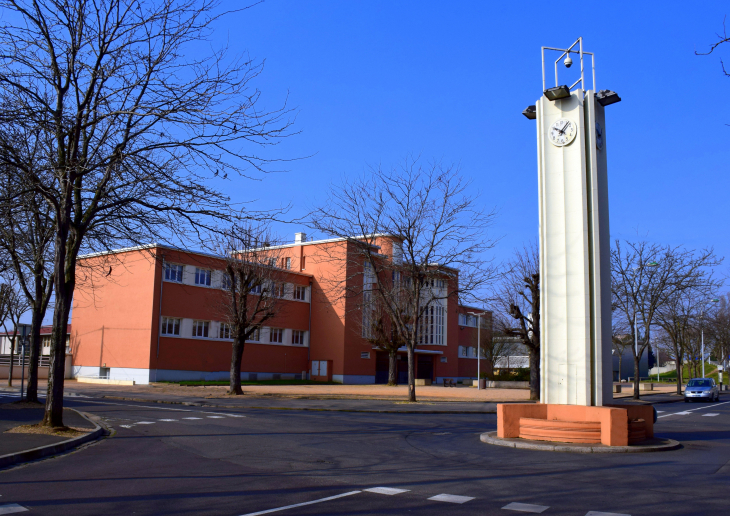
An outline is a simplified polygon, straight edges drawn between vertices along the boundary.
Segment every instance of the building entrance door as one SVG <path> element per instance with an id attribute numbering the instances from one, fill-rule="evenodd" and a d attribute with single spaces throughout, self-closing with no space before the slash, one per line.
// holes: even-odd
<path id="1" fill-rule="evenodd" d="M 429 379 L 433 381 L 433 355 L 427 355 L 417 354 L 417 363 L 416 378 L 421 379 Z"/>

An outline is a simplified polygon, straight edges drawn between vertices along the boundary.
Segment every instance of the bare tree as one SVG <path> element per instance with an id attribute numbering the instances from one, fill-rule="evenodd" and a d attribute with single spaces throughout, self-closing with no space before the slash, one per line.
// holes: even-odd
<path id="1" fill-rule="evenodd" d="M 415 348 L 420 344 L 432 343 L 433 338 L 440 342 L 446 337 L 426 332 L 427 324 L 442 316 L 446 301 L 451 298 L 467 300 L 484 289 L 496 274 L 486 253 L 494 244 L 485 234 L 494 217 L 493 212 L 485 212 L 478 204 L 470 183 L 461 177 L 457 168 L 443 166 L 437 163 L 422 168 L 417 161 L 406 160 L 402 166 L 392 169 L 377 168 L 361 178 L 350 178 L 330 190 L 328 203 L 314 210 L 311 223 L 314 228 L 332 237 L 342 239 L 347 250 L 343 252 L 332 252 L 330 259 L 340 261 L 342 274 L 329 287 L 351 301 L 350 306 L 363 306 L 363 297 L 374 296 L 388 316 L 399 339 L 404 342 L 408 357 L 408 400 L 415 403 Z"/>
<path id="2" fill-rule="evenodd" d="M 730 42 L 730 35 L 728 35 L 726 25 L 726 17 L 723 21 L 723 31 L 716 34 L 717 41 L 710 45 L 709 49 L 705 52 L 701 52 L 695 51 L 695 55 L 701 55 L 703 56 L 712 54 L 721 46 L 729 42 Z M 724 62 L 721 58 L 720 62 L 724 75 L 729 76 L 730 78 L 730 71 L 724 66 Z"/>
<path id="3" fill-rule="evenodd" d="M 486 375 L 490 380 L 494 380 L 494 370 L 495 366 L 500 360 L 512 355 L 516 352 L 516 341 L 522 342 L 520 338 L 511 335 L 512 321 L 500 313 L 482 316 L 482 327 L 478 329 L 481 349 L 481 358 L 486 361 Z M 472 339 L 473 346 L 477 344 L 477 334 Z"/>
<path id="4" fill-rule="evenodd" d="M 52 209 L 55 222 L 54 288 L 55 294 L 49 380 L 44 426 L 62 426 L 63 388 L 67 324 L 76 282 L 76 261 L 81 251 L 100 251 L 154 240 L 178 244 L 203 232 L 216 231 L 218 222 L 228 219 L 229 199 L 212 185 L 232 173 L 246 176 L 264 169 L 267 160 L 246 150 L 251 145 L 268 146 L 291 133 L 287 108 L 267 112 L 260 108 L 260 92 L 251 89 L 251 82 L 261 71 L 263 66 L 245 57 L 229 58 L 225 50 L 200 52 L 216 21 L 223 14 L 216 0 L 157 1 L 147 0 L 0 0 L 5 15 L 0 26 L 0 111 L 0 163 L 21 171 L 28 189 L 39 193 Z M 41 171 L 27 167 L 17 143 L 22 135 L 30 135 L 32 145 L 42 148 L 47 164 Z"/>
<path id="5" fill-rule="evenodd" d="M 275 245 L 274 237 L 266 224 L 252 222 L 235 226 L 221 238 L 219 247 L 221 253 L 226 255 L 225 275 L 222 286 L 226 294 L 221 313 L 225 325 L 221 327 L 221 338 L 233 338 L 230 371 L 230 383 L 229 394 L 236 395 L 244 394 L 241 387 L 241 370 L 245 342 L 260 332 L 266 322 L 277 315 L 283 316 L 281 300 L 285 293 L 284 272 L 278 267 L 280 252 Z"/>
<path id="6" fill-rule="evenodd" d="M 711 335 L 714 346 L 714 353 L 723 363 L 730 355 L 730 293 L 726 293 L 725 295 L 719 296 L 719 300 L 716 309 L 710 314 L 708 324 L 708 333 Z"/>
<path id="7" fill-rule="evenodd" d="M 8 386 L 12 386 L 14 354 L 18 344 L 18 329 L 20 325 L 20 319 L 30 308 L 26 298 L 22 295 L 14 277 L 8 282 L 3 284 L 0 291 L 1 301 L 4 306 L 6 316 L 0 322 L 4 330 L 10 341 L 10 361 L 8 381 Z M 7 319 L 9 319 L 11 331 L 8 331 Z"/>
<path id="8" fill-rule="evenodd" d="M 640 379 L 640 359 L 649 345 L 652 325 L 656 323 L 657 315 L 674 297 L 688 292 L 711 291 L 716 284 L 712 274 L 712 268 L 720 264 L 722 260 L 717 258 L 711 248 L 699 251 L 689 250 L 682 247 L 654 244 L 644 241 L 620 243 L 617 239 L 611 252 L 612 289 L 614 308 L 631 328 L 632 341 L 638 344 L 631 347 L 634 358 L 634 399 L 640 399 L 639 389 Z"/>
<path id="9" fill-rule="evenodd" d="M 378 298 L 374 299 L 370 298 L 370 302 L 363 303 L 362 310 L 369 312 L 362 319 L 362 335 L 376 349 L 387 353 L 389 358 L 388 379 L 387 386 L 394 386 L 398 384 L 397 375 L 397 354 L 399 349 L 405 346 L 405 342 L 400 338 L 397 332 L 393 331 L 394 326 L 387 312 Z"/>
<path id="10" fill-rule="evenodd" d="M 622 359 L 627 347 L 632 345 L 630 332 L 623 321 L 612 318 L 612 345 L 613 349 L 618 356 L 619 365 L 618 376 L 620 382 L 622 374 Z"/>
<path id="11" fill-rule="evenodd" d="M 530 400 L 540 400 L 540 286 L 539 251 L 536 243 L 532 242 L 521 249 L 516 251 L 511 261 L 506 265 L 502 280 L 495 293 L 495 300 L 503 313 L 512 319 L 513 323 L 503 330 L 506 335 L 518 337 L 529 353 L 530 381 Z"/>
<path id="12" fill-rule="evenodd" d="M 18 284 L 30 307 L 31 312 L 30 353 L 27 390 L 27 402 L 38 402 L 38 370 L 41 352 L 41 340 L 40 329 L 52 296 L 53 288 L 53 252 L 54 226 L 53 211 L 40 194 L 32 190 L 26 190 L 22 180 L 24 175 L 13 168 L 5 165 L 0 176 L 0 188 L 5 193 L 0 204 L 0 248 L 7 257 Z M 26 165 L 29 169 L 39 169 L 36 160 L 43 161 L 38 149 L 28 145 L 39 143 L 31 138 L 18 143 L 19 152 L 25 144 L 24 150 Z"/>

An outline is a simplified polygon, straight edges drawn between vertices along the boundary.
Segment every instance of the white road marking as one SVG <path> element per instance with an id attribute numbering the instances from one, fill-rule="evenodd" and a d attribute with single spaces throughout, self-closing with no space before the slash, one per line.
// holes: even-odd
<path id="1" fill-rule="evenodd" d="M 632 516 L 628 514 L 611 513 L 596 511 L 590 511 L 584 516 Z"/>
<path id="2" fill-rule="evenodd" d="M 188 420 L 199 420 L 203 418 L 197 417 L 185 417 L 181 419 Z"/>
<path id="3" fill-rule="evenodd" d="M 207 418 L 223 418 L 223 416 L 215 415 L 211 416 L 207 416 Z"/>
<path id="4" fill-rule="evenodd" d="M 160 419 L 157 421 L 170 422 L 175 422 L 179 420 L 175 419 Z"/>
<path id="5" fill-rule="evenodd" d="M 410 491 L 408 490 L 395 488 L 383 487 L 377 487 L 373 488 L 370 488 L 362 490 L 364 491 L 379 494 L 390 495 L 394 495 Z"/>
<path id="6" fill-rule="evenodd" d="M 445 502 L 451 503 L 462 504 L 466 502 L 470 501 L 474 499 L 474 497 L 463 496 L 457 495 L 444 494 L 440 494 L 435 496 L 428 498 L 428 500 Z"/>
<path id="7" fill-rule="evenodd" d="M 688 411 L 680 411 L 682 412 L 677 412 L 673 414 L 675 415 L 689 415 L 692 413 Z"/>
<path id="8" fill-rule="evenodd" d="M 155 422 L 144 421 L 141 421 L 136 423 L 137 424 L 144 425 L 148 425 L 155 424 Z"/>
<path id="9" fill-rule="evenodd" d="M 665 411 L 657 411 L 658 414 L 665 413 Z"/>
<path id="10" fill-rule="evenodd" d="M 314 504 L 332 500 L 356 494 L 360 493 L 362 491 L 353 491 L 342 494 L 302 503 L 261 511 L 253 513 L 248 513 L 241 516 L 257 516 L 271 513 L 286 510 L 292 508 L 300 507 Z"/>
<path id="11" fill-rule="evenodd" d="M 119 403 L 110 402 L 106 401 L 99 401 L 95 398 L 87 397 L 91 399 L 95 400 L 91 403 L 100 404 L 121 406 L 125 406 L 137 408 L 144 408 L 156 410 L 165 410 L 176 411 L 193 412 L 195 411 L 207 414 L 216 414 L 224 416 L 235 417 L 248 417 L 243 415 L 206 411 L 189 409 L 176 408 L 162 407 L 157 407 L 138 405 Z"/>
<path id="12" fill-rule="evenodd" d="M 726 402 L 719 403 L 711 404 L 710 404 L 706 406 L 688 410 L 680 412 L 666 414 L 662 416 L 658 416 L 658 418 L 669 417 L 667 416 L 678 415 L 686 415 L 691 412 L 698 410 L 701 410 L 709 408 L 714 408 L 725 404 L 730 403 L 730 401 Z"/>
<path id="13" fill-rule="evenodd" d="M 120 425 L 121 427 L 126 428 L 131 428 L 135 425 Z"/>
<path id="14" fill-rule="evenodd" d="M 548 506 L 544 506 L 540 505 L 521 503 L 517 502 L 513 502 L 505 506 L 501 509 L 516 511 L 534 513 L 541 513 L 550 508 Z"/>
<path id="15" fill-rule="evenodd" d="M 702 417 L 714 417 L 720 415 L 719 413 L 707 413 L 702 415 L 704 416 Z"/>
<path id="16" fill-rule="evenodd" d="M 18 504 L 12 504 L 0 505 L 0 515 L 3 515 L 23 512 L 27 512 L 28 509 Z"/>

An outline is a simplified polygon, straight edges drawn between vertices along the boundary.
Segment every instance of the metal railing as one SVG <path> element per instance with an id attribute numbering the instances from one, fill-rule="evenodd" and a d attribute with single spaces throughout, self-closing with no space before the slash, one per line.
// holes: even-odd
<path id="1" fill-rule="evenodd" d="M 11 354 L 2 354 L 0 357 L 0 366 L 9 366 L 11 361 Z M 41 355 L 40 360 L 39 367 L 49 367 L 50 363 L 50 356 L 46 355 Z M 20 367 L 23 363 L 22 358 L 20 354 L 14 354 L 12 357 L 12 362 L 14 367 L 16 366 Z M 24 364 L 27 368 L 30 363 L 30 358 L 26 353 Z"/>

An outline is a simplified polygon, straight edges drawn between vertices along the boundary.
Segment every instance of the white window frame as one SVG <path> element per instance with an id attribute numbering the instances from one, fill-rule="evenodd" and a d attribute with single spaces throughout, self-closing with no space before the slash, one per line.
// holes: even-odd
<path id="1" fill-rule="evenodd" d="M 294 286 L 293 296 L 294 300 L 302 301 L 306 302 L 307 300 L 307 286 L 295 285 Z"/>
<path id="2" fill-rule="evenodd" d="M 220 289 L 229 290 L 232 284 L 232 281 L 230 277 L 226 271 L 221 271 Z"/>
<path id="3" fill-rule="evenodd" d="M 179 283 L 183 282 L 184 269 L 184 265 L 166 262 L 165 262 L 163 274 L 165 281 Z M 174 278 L 172 277 L 174 274 Z"/>
<path id="4" fill-rule="evenodd" d="M 261 328 L 258 328 L 248 337 L 247 341 L 254 342 L 261 342 Z"/>
<path id="5" fill-rule="evenodd" d="M 221 322 L 220 324 L 219 322 L 218 336 L 220 339 L 231 340 L 233 337 L 233 332 L 232 327 L 230 323 L 225 323 Z"/>
<path id="6" fill-rule="evenodd" d="M 194 277 L 194 284 L 200 286 L 211 286 L 212 278 L 212 270 L 203 268 L 196 267 Z"/>
<path id="7" fill-rule="evenodd" d="M 302 345 L 302 346 L 306 344 L 306 331 L 300 330 L 292 330 L 291 335 L 291 344 L 294 345 Z"/>
<path id="8" fill-rule="evenodd" d="M 193 320 L 192 333 L 193 338 L 209 338 L 210 332 L 210 321 L 198 320 Z M 200 332 L 203 335 L 199 335 Z"/>
<path id="9" fill-rule="evenodd" d="M 269 343 L 276 344 L 283 344 L 284 330 L 283 328 L 269 328 Z M 278 335 L 278 340 L 274 340 L 274 335 Z"/>
<path id="10" fill-rule="evenodd" d="M 162 317 L 160 329 L 160 334 L 167 336 L 180 336 L 180 329 L 182 325 L 182 318 Z M 172 324 L 173 333 L 168 333 L 169 325 Z M 174 331 L 177 330 L 177 332 Z"/>

